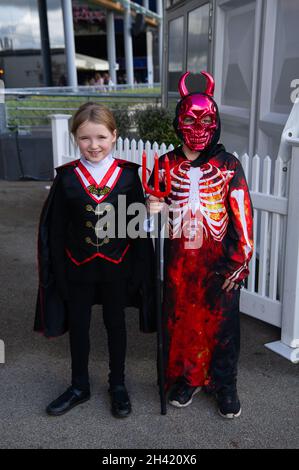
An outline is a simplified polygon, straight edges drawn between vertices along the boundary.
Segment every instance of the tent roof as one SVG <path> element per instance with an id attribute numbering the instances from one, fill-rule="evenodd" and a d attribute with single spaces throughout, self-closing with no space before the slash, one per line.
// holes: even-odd
<path id="1" fill-rule="evenodd" d="M 109 65 L 108 61 L 101 59 L 81 54 L 76 53 L 75 56 L 75 63 L 77 68 L 83 70 L 105 71 L 109 71 Z M 120 69 L 119 68 L 119 64 L 116 64 L 116 70 Z"/>

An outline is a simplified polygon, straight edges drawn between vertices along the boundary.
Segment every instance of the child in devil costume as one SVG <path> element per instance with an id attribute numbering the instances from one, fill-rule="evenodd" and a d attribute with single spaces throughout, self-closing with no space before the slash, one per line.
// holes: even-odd
<path id="1" fill-rule="evenodd" d="M 214 81 L 210 73 L 200 72 L 206 77 L 207 85 L 204 93 L 189 93 L 185 83 L 188 72 L 180 78 L 179 87 L 181 98 L 176 107 L 176 116 L 173 123 L 177 133 L 184 143 L 167 154 L 169 160 L 171 180 L 171 191 L 165 201 L 169 210 L 168 227 L 169 233 L 164 245 L 164 286 L 163 307 L 167 345 L 166 372 L 167 389 L 172 386 L 169 396 L 169 402 L 176 407 L 186 407 L 192 402 L 192 398 L 203 386 L 206 390 L 215 394 L 219 412 L 223 417 L 232 418 L 242 414 L 236 386 L 240 339 L 239 324 L 239 308 L 240 286 L 249 273 L 248 264 L 253 251 L 252 218 L 252 207 L 247 183 L 239 160 L 218 143 L 220 135 L 220 121 L 217 105 L 213 99 Z M 164 201 L 151 196 L 148 200 L 149 211 L 153 214 L 161 211 Z M 165 154 L 159 158 L 160 190 L 165 188 Z M 148 182 L 153 186 L 153 174 Z"/>
<path id="2" fill-rule="evenodd" d="M 144 203 L 143 191 L 138 173 L 139 165 L 112 157 L 112 152 L 117 135 L 115 120 L 110 110 L 104 106 L 93 103 L 86 103 L 80 107 L 73 118 L 72 132 L 81 152 L 81 158 L 57 168 L 57 174 L 42 212 L 39 230 L 39 288 L 34 330 L 42 332 L 46 337 L 54 337 L 69 331 L 72 366 L 72 382 L 70 387 L 47 407 L 47 414 L 54 416 L 61 415 L 90 398 L 90 389 L 88 369 L 89 345 L 89 330 L 92 304 L 103 304 L 104 323 L 107 331 L 109 355 L 109 387 L 112 414 L 120 419 L 131 413 L 131 404 L 125 385 L 126 330 L 124 308 L 130 304 L 141 308 L 140 327 L 143 332 L 154 331 L 151 314 L 151 263 L 153 252 L 151 240 L 139 237 L 132 239 L 127 232 L 127 226 L 119 228 L 119 216 L 126 214 L 130 203 Z M 115 235 L 107 235 L 108 222 L 104 220 L 109 211 L 114 212 Z M 119 195 L 125 198 L 124 205 L 120 207 Z M 124 235 L 118 235 L 121 228 Z"/>

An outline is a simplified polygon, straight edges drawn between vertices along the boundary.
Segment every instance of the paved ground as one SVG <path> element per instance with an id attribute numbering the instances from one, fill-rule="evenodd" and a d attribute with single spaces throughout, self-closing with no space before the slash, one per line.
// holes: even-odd
<path id="1" fill-rule="evenodd" d="M 92 392 L 91 400 L 61 417 L 51 418 L 44 413 L 45 406 L 68 386 L 70 377 L 69 367 L 68 336 L 49 341 L 32 331 L 37 281 L 36 264 L 36 239 L 38 218 L 42 203 L 47 194 L 46 183 L 36 182 L 12 182 L 0 181 L 0 244 L 1 254 L 0 277 L 0 338 L 6 342 L 6 364 L 0 364 L 0 448 L 94 448 L 119 449 L 131 448 L 160 449 L 246 448 L 299 448 L 299 365 L 293 364 L 263 347 L 265 343 L 279 338 L 279 329 L 242 315 L 242 348 L 239 371 L 239 391 L 244 413 L 239 419 L 229 421 L 218 416 L 213 399 L 200 394 L 195 397 L 191 406 L 185 409 L 175 409 L 169 405 L 167 416 L 160 416 L 155 373 L 155 336 L 138 333 L 137 310 L 127 311 L 128 336 L 127 385 L 130 392 L 133 406 L 133 414 L 127 420 L 117 420 L 110 415 L 106 381 L 107 373 L 107 349 L 100 308 L 95 307 L 91 328 L 91 344 L 90 369 Z"/>

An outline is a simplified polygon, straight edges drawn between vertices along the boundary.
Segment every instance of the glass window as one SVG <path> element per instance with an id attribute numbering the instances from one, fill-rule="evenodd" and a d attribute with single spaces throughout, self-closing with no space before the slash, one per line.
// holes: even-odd
<path id="1" fill-rule="evenodd" d="M 223 120 L 222 119 L 221 126 L 221 142 L 226 148 L 230 152 L 237 152 L 240 156 L 247 152 L 248 152 L 248 126 L 241 126 L 237 123 L 229 123 Z"/>
<path id="2" fill-rule="evenodd" d="M 233 8 L 225 11 L 225 32 L 224 37 L 223 78 L 222 104 L 238 107 L 246 108 L 250 108 L 251 98 L 253 59 L 254 35 L 255 11 L 255 2 L 248 5 L 242 6 L 238 8 Z"/>
<path id="3" fill-rule="evenodd" d="M 36 0 L 28 0 L 25 2 L 22 0 L 2 0 L 0 6 L 0 51 L 7 49 L 15 50 L 32 49 L 40 49 L 41 45 L 40 36 L 39 18 Z"/>
<path id="4" fill-rule="evenodd" d="M 41 55 L 40 25 L 37 0 L 1 0 L 0 5 L 0 65 L 4 71 L 4 81 L 6 87 L 24 87 L 43 86 L 44 82 L 43 63 Z M 61 0 L 47 0 L 47 10 L 49 37 L 50 41 L 53 81 L 55 85 L 62 83 L 66 73 L 65 69 L 64 38 L 63 21 L 61 4 Z"/>
<path id="5" fill-rule="evenodd" d="M 169 22 L 169 61 L 168 76 L 169 80 L 168 87 L 169 91 L 177 91 L 178 81 L 182 73 L 183 67 L 183 27 L 184 21 L 183 17 L 179 17 Z"/>
<path id="6" fill-rule="evenodd" d="M 47 0 L 47 8 L 48 26 L 50 41 L 50 45 L 51 49 L 56 48 L 64 48 L 65 46 L 64 34 L 63 21 L 63 17 L 61 4 L 61 0 Z"/>
<path id="7" fill-rule="evenodd" d="M 187 70 L 195 74 L 202 70 L 207 70 L 208 66 L 208 55 L 209 41 L 208 37 L 209 25 L 209 4 L 206 4 L 190 12 L 188 15 L 188 24 L 187 63 Z"/>
<path id="8" fill-rule="evenodd" d="M 279 0 L 277 7 L 277 16 L 275 40 L 272 90 L 271 105 L 271 111 L 281 113 L 289 113 L 291 109 L 292 105 L 290 97 L 292 91 L 291 84 L 292 80 L 299 78 L 299 52 L 298 29 L 298 0 Z"/>
<path id="9" fill-rule="evenodd" d="M 166 3 L 166 8 L 168 8 L 172 6 L 181 1 L 183 0 L 167 0 Z"/>
<path id="10" fill-rule="evenodd" d="M 63 17 L 61 4 L 61 0 L 47 0 L 47 12 L 49 36 L 50 41 L 51 53 L 52 79 L 53 86 L 63 86 L 67 85 L 66 72 L 66 59 L 64 50 L 65 48 L 64 29 L 63 24 Z"/>
<path id="11" fill-rule="evenodd" d="M 200 75 L 200 71 L 208 69 L 208 61 L 209 41 L 208 37 L 209 29 L 209 4 L 206 4 L 188 13 L 188 28 L 187 51 L 187 70 L 191 72 L 191 74 L 187 80 L 187 85 L 189 92 L 193 92 L 204 91 L 206 80 Z"/>

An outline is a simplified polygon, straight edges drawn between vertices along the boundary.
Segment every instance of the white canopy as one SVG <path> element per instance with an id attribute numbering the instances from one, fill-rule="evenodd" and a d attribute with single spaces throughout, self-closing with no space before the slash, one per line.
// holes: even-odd
<path id="1" fill-rule="evenodd" d="M 76 68 L 79 69 L 84 70 L 105 71 L 109 71 L 109 65 L 108 61 L 101 59 L 81 54 L 76 53 L 75 56 L 75 60 Z M 119 68 L 119 64 L 116 64 L 116 70 L 120 69 Z"/>

